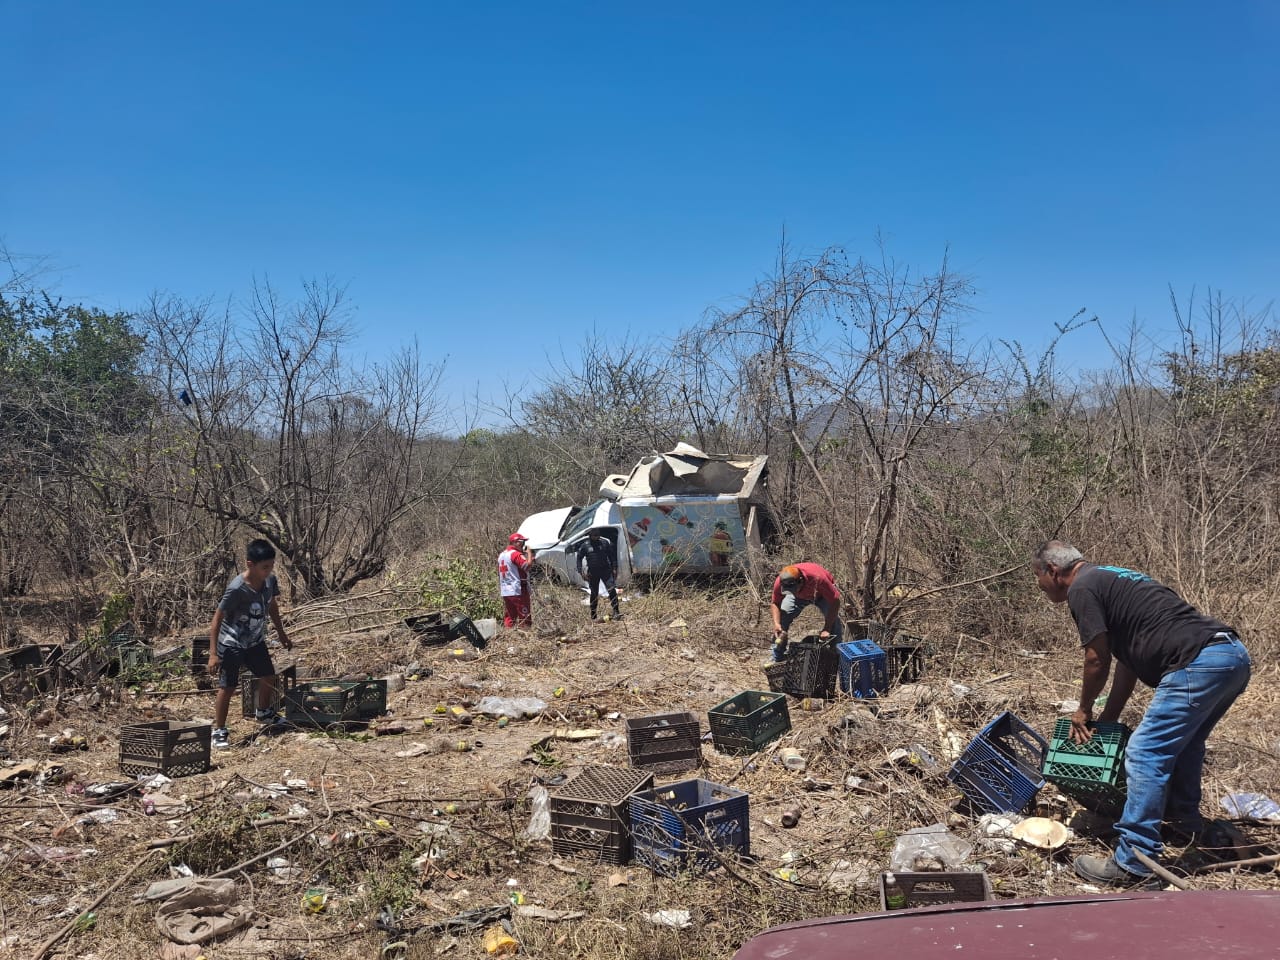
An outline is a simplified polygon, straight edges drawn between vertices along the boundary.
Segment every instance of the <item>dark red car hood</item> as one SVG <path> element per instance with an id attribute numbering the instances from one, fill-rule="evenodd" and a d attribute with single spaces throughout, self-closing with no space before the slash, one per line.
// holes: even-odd
<path id="1" fill-rule="evenodd" d="M 772 928 L 753 937 L 734 956 L 733 960 L 941 960 L 1224 960 L 1277 960 L 1280 956 L 1280 891 L 1165 891 L 1051 899 L 972 903 L 887 913 L 864 914 L 803 921 Z"/>

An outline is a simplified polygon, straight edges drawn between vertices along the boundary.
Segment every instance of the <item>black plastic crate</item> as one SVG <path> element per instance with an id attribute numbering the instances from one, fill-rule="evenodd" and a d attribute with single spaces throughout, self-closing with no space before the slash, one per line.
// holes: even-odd
<path id="1" fill-rule="evenodd" d="M 897 909 L 966 902 L 980 902 L 992 899 L 992 888 L 986 872 L 958 872 L 893 872 L 894 877 L 906 895 L 906 903 Z M 885 889 L 885 874 L 881 873 L 879 882 L 881 910 L 888 911 Z"/>
<path id="2" fill-rule="evenodd" d="M 121 773 L 131 777 L 141 774 L 162 773 L 170 777 L 179 777 L 208 772 L 210 765 L 211 725 L 170 721 L 132 724 L 121 727 L 119 767 Z"/>
<path id="3" fill-rule="evenodd" d="M 904 635 L 897 636 L 896 641 L 882 646 L 885 653 L 889 684 L 893 685 L 917 682 L 925 675 L 926 643 L 921 639 Z"/>
<path id="4" fill-rule="evenodd" d="M 603 862 L 622 864 L 629 862 L 631 853 L 631 837 L 626 805 L 632 794 L 653 786 L 653 773 L 603 766 L 591 766 L 584 769 L 550 794 L 551 837 L 553 853 L 558 856 L 584 855 Z"/>
<path id="5" fill-rule="evenodd" d="M 355 683 L 332 680 L 313 680 L 298 683 L 294 688 L 283 692 L 283 702 L 286 719 L 294 723 L 320 726 L 359 720 Z"/>
<path id="6" fill-rule="evenodd" d="M 106 638 L 107 645 L 116 646 L 140 644 L 145 642 L 144 637 L 132 621 L 126 621 L 108 634 Z"/>
<path id="7" fill-rule="evenodd" d="M 284 702 L 284 691 L 294 689 L 297 684 L 297 667 L 292 665 L 276 672 L 277 686 L 271 707 L 278 712 L 282 707 Z M 241 680 L 241 698 L 242 716 L 247 719 L 254 718 L 257 708 L 258 678 L 250 676 Z"/>
<path id="8" fill-rule="evenodd" d="M 691 712 L 679 712 L 627 719 L 625 724 L 630 762 L 633 767 L 661 773 L 684 772 L 702 764 L 700 723 Z"/>
<path id="9" fill-rule="evenodd" d="M 371 679 L 355 682 L 357 709 L 358 714 L 361 719 L 371 719 L 387 712 L 387 680 L 383 678 Z"/>
<path id="10" fill-rule="evenodd" d="M 729 851 L 746 857 L 750 852 L 749 796 L 746 792 L 701 779 L 692 779 L 639 792 L 629 802 L 634 860 L 663 875 L 672 876 L 684 870 L 708 871 L 720 863 L 719 851 Z"/>
<path id="11" fill-rule="evenodd" d="M 206 633 L 194 635 L 191 639 L 191 671 L 193 675 L 198 676 L 207 675 L 208 667 L 208 661 L 210 650 L 209 635 Z"/>
<path id="12" fill-rule="evenodd" d="M 721 752 L 732 755 L 743 755 L 756 752 L 791 729 L 787 702 L 784 694 L 774 692 L 746 691 L 720 703 L 709 711 L 709 723 L 715 748 Z"/>
<path id="13" fill-rule="evenodd" d="M 780 662 L 766 667 L 765 671 L 771 691 L 784 693 L 798 697 L 815 697 L 830 698 L 834 696 L 838 676 L 839 658 L 834 642 L 824 641 L 813 636 L 789 645 L 786 657 Z"/>

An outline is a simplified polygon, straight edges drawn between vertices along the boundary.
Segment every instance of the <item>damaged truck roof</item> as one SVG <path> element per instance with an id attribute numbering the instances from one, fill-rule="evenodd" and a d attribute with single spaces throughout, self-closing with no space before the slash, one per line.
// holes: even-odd
<path id="1" fill-rule="evenodd" d="M 763 495 L 761 479 L 765 472 L 768 458 L 764 455 L 707 454 L 686 443 L 680 443 L 670 452 L 643 457 L 628 475 L 615 474 L 606 478 L 599 491 L 602 497 L 612 500 L 677 496 L 730 496 L 751 500 Z"/>

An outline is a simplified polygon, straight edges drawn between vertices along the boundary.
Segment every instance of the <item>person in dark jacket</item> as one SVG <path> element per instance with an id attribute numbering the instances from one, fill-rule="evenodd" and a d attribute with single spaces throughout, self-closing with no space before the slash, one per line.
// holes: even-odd
<path id="1" fill-rule="evenodd" d="M 1052 603 L 1067 603 L 1078 632 L 1084 660 L 1079 707 L 1071 718 L 1071 739 L 1083 744 L 1092 738 L 1093 708 L 1116 662 L 1110 693 L 1097 721 L 1118 722 L 1137 681 L 1155 689 L 1150 703 L 1127 745 L 1125 757 L 1127 792 L 1124 810 L 1116 825 L 1118 840 L 1113 857 L 1082 856 L 1075 859 L 1075 873 L 1089 882 L 1111 886 L 1148 886 L 1157 883 L 1148 864 L 1162 853 L 1162 820 L 1179 833 L 1215 847 L 1200 811 L 1202 770 L 1207 736 L 1250 682 L 1251 657 L 1231 626 L 1200 612 L 1169 588 L 1145 574 L 1122 567 L 1088 564 L 1079 550 L 1065 541 L 1053 540 L 1039 545 L 1030 563 L 1038 585 Z"/>
<path id="2" fill-rule="evenodd" d="M 590 611 L 593 620 L 597 618 L 599 592 L 602 582 L 606 588 L 615 620 L 621 617 L 616 586 L 616 545 L 597 528 L 588 531 L 588 538 L 579 546 L 578 561 L 579 572 L 589 585 Z"/>

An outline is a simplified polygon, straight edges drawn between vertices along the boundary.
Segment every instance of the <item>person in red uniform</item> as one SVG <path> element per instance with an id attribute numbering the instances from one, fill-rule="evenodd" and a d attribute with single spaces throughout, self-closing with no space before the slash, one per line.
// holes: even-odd
<path id="1" fill-rule="evenodd" d="M 796 617 L 806 606 L 815 605 L 823 614 L 825 619 L 820 637 L 838 642 L 842 637 L 842 625 L 839 619 L 840 593 L 830 572 L 816 563 L 799 563 L 785 566 L 775 580 L 772 591 L 771 610 L 774 632 L 771 661 L 778 662 L 786 658 L 789 628 Z"/>
<path id="2" fill-rule="evenodd" d="M 500 590 L 504 606 L 504 626 L 508 628 L 516 627 L 525 628 L 532 627 L 531 612 L 529 574 L 532 559 L 528 551 L 526 538 L 518 532 L 510 535 L 509 546 L 500 553 L 498 559 L 498 570 Z"/>

